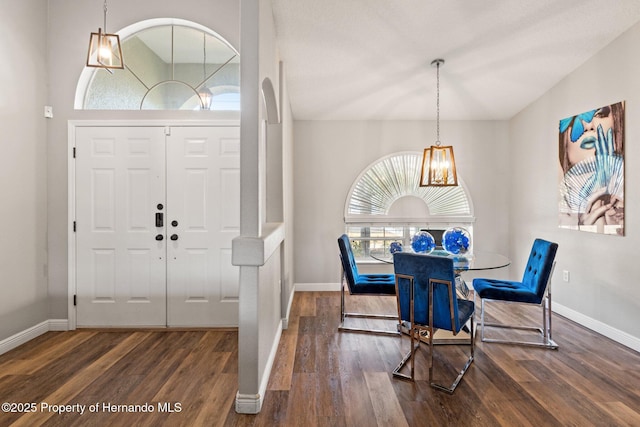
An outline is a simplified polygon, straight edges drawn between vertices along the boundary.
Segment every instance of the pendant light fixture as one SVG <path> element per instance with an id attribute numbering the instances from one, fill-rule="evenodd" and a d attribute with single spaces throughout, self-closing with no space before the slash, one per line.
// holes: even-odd
<path id="1" fill-rule="evenodd" d="M 206 83 L 207 79 L 206 70 L 207 59 L 206 52 L 206 33 L 203 33 L 203 81 L 198 92 L 200 98 L 202 110 L 210 110 L 213 96 L 212 92 L 207 88 Z"/>
<path id="2" fill-rule="evenodd" d="M 104 1 L 104 33 L 101 27 L 97 33 L 91 33 L 86 65 L 90 67 L 104 68 L 108 70 L 111 69 L 123 69 L 124 65 L 123 58 L 119 36 L 116 34 L 108 34 L 106 25 L 107 17 L 107 1 Z"/>
<path id="3" fill-rule="evenodd" d="M 440 68 L 444 63 L 444 59 L 436 59 L 431 62 L 431 66 L 435 66 L 437 70 L 437 116 L 436 121 L 437 131 L 437 135 L 435 144 L 428 148 L 424 149 L 420 180 L 420 187 L 433 186 L 458 186 L 453 150 L 452 146 L 441 146 L 440 137 L 440 83 L 439 72 Z"/>

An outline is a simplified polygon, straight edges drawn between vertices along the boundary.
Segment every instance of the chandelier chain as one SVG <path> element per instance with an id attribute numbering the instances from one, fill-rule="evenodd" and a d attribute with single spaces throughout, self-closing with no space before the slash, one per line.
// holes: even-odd
<path id="1" fill-rule="evenodd" d="M 103 6 L 104 14 L 104 32 L 107 33 L 107 0 L 105 0 L 104 3 L 104 8 Z"/>
<path id="2" fill-rule="evenodd" d="M 437 134 L 436 145 L 438 146 L 441 144 L 440 139 L 440 75 L 439 73 L 440 63 L 439 61 L 436 65 L 437 71 L 437 98 L 436 96 L 437 104 L 437 121 L 436 125 L 437 127 Z"/>

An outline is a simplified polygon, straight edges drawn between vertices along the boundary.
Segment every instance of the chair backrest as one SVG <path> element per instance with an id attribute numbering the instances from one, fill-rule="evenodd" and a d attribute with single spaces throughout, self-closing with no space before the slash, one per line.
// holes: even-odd
<path id="1" fill-rule="evenodd" d="M 552 273 L 555 258 L 558 246 L 558 244 L 541 239 L 536 239 L 533 244 L 530 254 L 523 276 L 522 283 L 530 289 L 540 299 L 536 302 L 541 302 L 546 290 L 548 282 Z"/>
<path id="2" fill-rule="evenodd" d="M 409 321 L 411 312 L 411 295 L 413 291 L 414 323 L 429 325 L 429 283 L 432 279 L 449 282 L 449 286 L 435 282 L 433 304 L 433 327 L 457 332 L 462 327 L 459 323 L 458 306 L 455 290 L 455 276 L 452 259 L 444 256 L 436 256 L 397 252 L 394 256 L 394 271 L 396 275 L 396 291 L 400 318 L 404 321 Z M 407 275 L 413 277 L 413 289 L 412 291 L 410 281 L 397 275 Z"/>
<path id="3" fill-rule="evenodd" d="M 342 267 L 346 277 L 347 283 L 350 289 L 354 286 L 358 279 L 359 275 L 357 265 L 353 253 L 349 238 L 346 234 L 344 234 L 338 238 L 338 244 L 340 252 L 340 256 L 342 263 Z"/>

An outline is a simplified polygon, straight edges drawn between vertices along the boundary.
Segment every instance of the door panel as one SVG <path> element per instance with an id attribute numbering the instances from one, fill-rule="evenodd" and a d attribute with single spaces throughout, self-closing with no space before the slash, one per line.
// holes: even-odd
<path id="1" fill-rule="evenodd" d="M 239 234 L 239 127 L 190 128 L 172 127 L 167 143 L 167 154 L 170 164 L 167 172 L 168 236 L 176 236 L 177 240 L 167 240 L 168 266 L 167 297 L 168 326 L 236 326 L 238 321 L 238 295 L 239 269 L 231 265 L 231 240 Z M 176 227 L 170 224 L 176 220 Z"/>
<path id="2" fill-rule="evenodd" d="M 166 322 L 166 252 L 165 241 L 156 241 L 155 236 L 164 233 L 164 229 L 155 227 L 155 216 L 158 204 L 165 204 L 165 138 L 162 128 L 144 127 L 121 128 L 115 127 L 78 127 L 76 131 L 76 247 L 77 326 L 164 326 Z"/>

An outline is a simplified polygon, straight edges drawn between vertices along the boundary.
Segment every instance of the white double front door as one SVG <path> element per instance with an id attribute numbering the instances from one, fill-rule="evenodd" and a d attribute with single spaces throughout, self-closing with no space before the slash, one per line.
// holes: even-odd
<path id="1" fill-rule="evenodd" d="M 76 201 L 76 323 L 78 327 L 111 326 L 235 326 L 238 321 L 238 294 L 239 270 L 231 264 L 231 240 L 239 234 L 239 127 L 105 127 L 76 127 L 75 185 Z"/>

